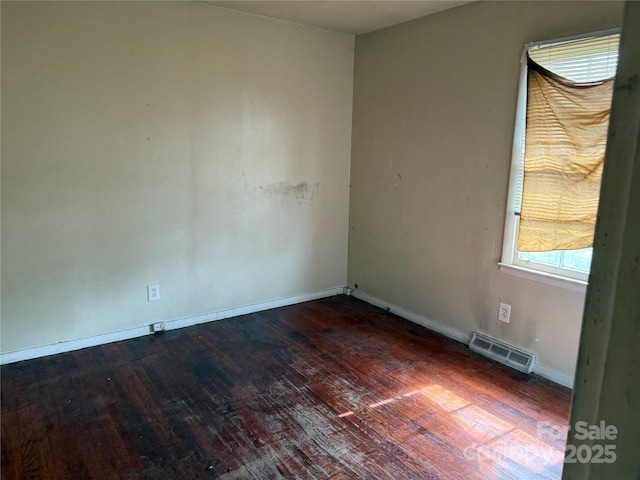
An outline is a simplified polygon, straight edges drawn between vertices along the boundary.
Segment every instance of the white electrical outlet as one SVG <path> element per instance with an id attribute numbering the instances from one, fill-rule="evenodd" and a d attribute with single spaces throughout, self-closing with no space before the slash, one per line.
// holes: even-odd
<path id="1" fill-rule="evenodd" d="M 503 303 L 499 303 L 499 310 L 497 319 L 508 324 L 510 319 L 511 305 Z"/>
<path id="2" fill-rule="evenodd" d="M 158 322 L 151 325 L 151 329 L 153 333 L 161 332 L 166 330 L 166 324 L 163 322 Z"/>
<path id="3" fill-rule="evenodd" d="M 160 286 L 159 284 L 155 284 L 153 285 L 148 285 L 147 290 L 148 288 L 148 300 L 149 302 L 154 301 L 156 301 L 160 299 Z"/>

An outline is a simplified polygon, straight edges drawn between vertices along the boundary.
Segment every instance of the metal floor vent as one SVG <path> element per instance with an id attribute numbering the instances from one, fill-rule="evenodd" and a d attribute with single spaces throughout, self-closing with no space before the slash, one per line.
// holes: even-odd
<path id="1" fill-rule="evenodd" d="M 531 373 L 537 356 L 521 350 L 505 343 L 480 333 L 474 332 L 469 347 L 471 350 L 490 358 L 503 364 L 525 373 Z"/>

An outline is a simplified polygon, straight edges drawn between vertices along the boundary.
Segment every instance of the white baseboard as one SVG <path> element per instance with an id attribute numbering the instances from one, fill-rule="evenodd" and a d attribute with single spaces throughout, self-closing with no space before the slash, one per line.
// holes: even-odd
<path id="1" fill-rule="evenodd" d="M 533 369 L 533 373 L 566 387 L 573 389 L 574 385 L 574 377 L 542 364 L 535 362 Z"/>
<path id="2" fill-rule="evenodd" d="M 436 321 L 406 309 L 390 303 L 358 290 L 352 290 L 351 295 L 357 298 L 373 305 L 389 311 L 399 316 L 445 336 L 468 345 L 471 339 L 471 335 L 458 330 L 452 327 L 444 325 Z"/>
<path id="3" fill-rule="evenodd" d="M 0 365 L 3 365 L 46 356 L 129 339 L 151 334 L 150 326 L 142 326 L 115 332 L 30 348 L 0 354 Z M 164 321 L 166 330 L 172 330 L 223 319 L 295 304 L 336 295 L 343 293 L 343 285 L 315 292 L 292 296 L 265 302 L 198 315 L 168 320 Z"/>
<path id="4" fill-rule="evenodd" d="M 436 321 L 368 294 L 359 290 L 351 289 L 349 294 L 370 304 L 389 311 L 405 319 L 452 339 L 468 345 L 471 339 L 472 334 L 465 333 L 452 327 L 444 325 Z M 533 373 L 566 387 L 573 388 L 574 382 L 574 378 L 569 375 L 552 368 L 536 362 L 533 368 Z"/>

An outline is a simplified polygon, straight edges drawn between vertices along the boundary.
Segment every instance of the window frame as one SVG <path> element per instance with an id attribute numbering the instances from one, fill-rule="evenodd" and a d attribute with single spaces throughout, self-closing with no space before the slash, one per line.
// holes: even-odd
<path id="1" fill-rule="evenodd" d="M 515 120 L 511 159 L 502 253 L 501 259 L 498 263 L 501 272 L 547 284 L 585 293 L 588 282 L 589 272 L 583 272 L 563 267 L 559 267 L 529 260 L 519 259 L 517 245 L 517 236 L 520 217 L 519 212 L 521 203 L 522 185 L 524 177 L 524 155 L 527 103 L 527 78 L 528 74 L 527 53 L 530 48 L 541 45 L 567 42 L 584 38 L 612 35 L 620 32 L 619 27 L 606 30 L 539 42 L 532 42 L 525 45 L 521 57 Z"/>

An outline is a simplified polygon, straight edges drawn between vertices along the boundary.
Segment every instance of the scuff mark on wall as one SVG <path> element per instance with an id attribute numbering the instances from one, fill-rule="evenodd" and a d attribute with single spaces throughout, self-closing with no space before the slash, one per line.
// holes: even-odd
<path id="1" fill-rule="evenodd" d="M 280 198 L 281 204 L 284 205 L 302 205 L 313 206 L 315 198 L 319 193 L 319 183 L 316 182 L 312 187 L 306 182 L 302 182 L 295 185 L 287 182 L 279 182 L 264 187 L 264 190 L 273 198 Z"/>

